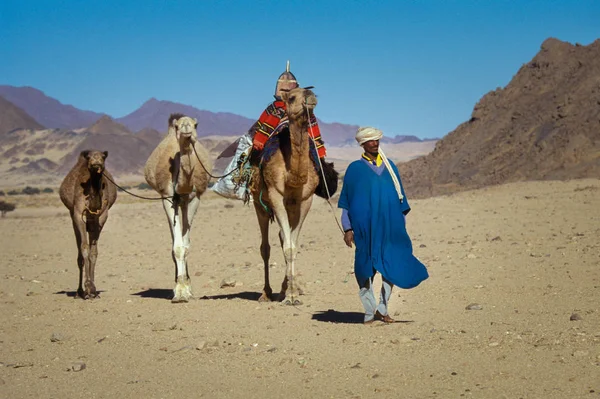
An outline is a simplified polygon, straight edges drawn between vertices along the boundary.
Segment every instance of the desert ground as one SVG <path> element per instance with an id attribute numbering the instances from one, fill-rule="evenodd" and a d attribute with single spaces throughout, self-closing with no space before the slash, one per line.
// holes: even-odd
<path id="1" fill-rule="evenodd" d="M 258 228 L 252 206 L 206 194 L 194 223 L 189 263 L 195 299 L 185 304 L 171 304 L 174 271 L 169 231 L 161 202 L 138 200 L 121 191 L 100 239 L 96 279 L 101 298 L 87 301 L 73 298 L 77 285 L 76 247 L 70 219 L 56 193 L 6 199 L 20 204 L 0 221 L 0 350 L 0 398 L 270 398 L 600 398 L 600 180 L 522 182 L 422 200 L 410 200 L 412 210 L 406 219 L 416 255 L 427 265 L 431 277 L 414 290 L 394 289 L 389 312 L 399 323 L 362 325 L 362 309 L 352 271 L 353 251 L 345 246 L 335 220 L 340 214 L 334 197 L 331 205 L 317 197 L 303 229 L 297 266 L 306 291 L 298 307 L 256 302 L 263 285 Z M 283 259 L 273 224 L 271 266 L 272 286 L 276 292 L 283 277 Z"/>

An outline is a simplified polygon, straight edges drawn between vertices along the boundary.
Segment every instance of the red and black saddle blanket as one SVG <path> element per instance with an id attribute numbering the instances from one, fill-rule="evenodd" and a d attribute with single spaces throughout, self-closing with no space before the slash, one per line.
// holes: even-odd
<path id="1" fill-rule="evenodd" d="M 315 190 L 315 194 L 323 198 L 328 199 L 337 192 L 339 174 L 334 168 L 334 164 L 323 160 L 320 162 L 317 149 L 313 140 L 307 134 L 307 139 L 309 143 L 310 156 L 315 170 L 319 177 L 319 184 Z M 264 163 L 269 161 L 277 150 L 281 150 L 285 159 L 289 159 L 289 155 L 291 155 L 291 147 L 289 127 L 289 120 L 283 119 L 275 129 L 265 144 L 263 151 L 255 159 L 260 169 Z"/>

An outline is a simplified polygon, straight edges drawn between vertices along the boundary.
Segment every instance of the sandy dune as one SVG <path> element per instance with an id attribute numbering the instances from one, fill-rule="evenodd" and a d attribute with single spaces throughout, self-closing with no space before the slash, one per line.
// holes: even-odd
<path id="1" fill-rule="evenodd" d="M 307 290 L 300 308 L 256 302 L 263 284 L 258 232 L 253 208 L 207 194 L 194 224 L 190 261 L 195 300 L 185 304 L 170 304 L 174 270 L 170 253 L 170 237 L 161 203 L 137 200 L 120 193 L 101 238 L 97 272 L 98 300 L 85 301 L 72 298 L 77 285 L 76 249 L 70 219 L 55 193 L 34 198 L 0 220 L 1 251 L 0 270 L 0 398 L 199 398 L 462 398 L 588 398 L 600 396 L 600 180 L 519 183 L 413 202 L 408 224 L 417 256 L 428 266 L 431 278 L 412 291 L 394 290 L 390 311 L 400 324 L 364 326 L 352 269 L 353 251 L 346 248 L 327 202 L 317 198 L 305 224 L 298 267 Z M 283 258 L 272 229 L 272 280 L 276 291 L 283 276 Z M 222 280 L 237 282 L 234 287 L 220 288 Z M 475 303 L 480 310 L 465 310 Z"/>

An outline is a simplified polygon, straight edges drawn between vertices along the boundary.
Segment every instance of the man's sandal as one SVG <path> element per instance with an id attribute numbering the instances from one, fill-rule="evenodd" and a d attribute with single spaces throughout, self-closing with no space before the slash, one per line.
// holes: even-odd
<path id="1" fill-rule="evenodd" d="M 385 323 L 395 323 L 395 320 L 388 315 L 383 315 L 378 311 L 377 310 L 374 319 L 375 320 L 383 321 Z"/>

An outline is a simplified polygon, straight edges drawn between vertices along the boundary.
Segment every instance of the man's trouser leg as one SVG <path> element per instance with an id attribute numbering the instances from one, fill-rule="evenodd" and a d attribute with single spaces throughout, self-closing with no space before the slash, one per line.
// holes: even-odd
<path id="1" fill-rule="evenodd" d="M 364 323 L 374 319 L 374 317 L 377 305 L 373 290 L 372 277 L 362 283 L 359 283 L 360 290 L 359 292 L 359 296 L 365 310 Z"/>
<path id="2" fill-rule="evenodd" d="M 380 301 L 378 307 L 377 305 L 377 310 L 380 314 L 384 316 L 388 315 L 388 303 L 392 292 L 393 284 L 387 280 L 382 276 L 382 286 L 380 296 Z"/>

